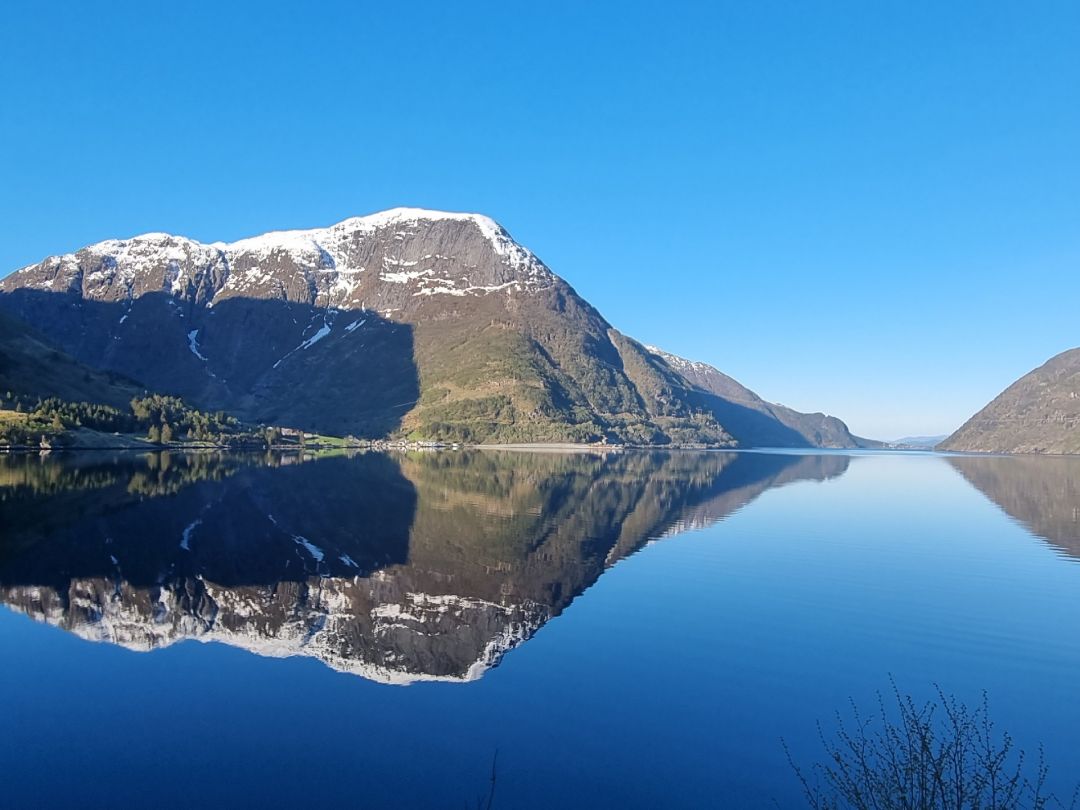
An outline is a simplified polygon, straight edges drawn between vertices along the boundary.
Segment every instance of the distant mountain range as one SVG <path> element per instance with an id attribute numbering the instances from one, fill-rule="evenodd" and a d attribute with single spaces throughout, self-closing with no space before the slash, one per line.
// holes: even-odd
<path id="1" fill-rule="evenodd" d="M 890 448 L 899 449 L 923 449 L 928 450 L 934 448 L 948 437 L 945 435 L 936 435 L 934 436 L 909 436 L 886 442 L 885 445 Z"/>
<path id="2" fill-rule="evenodd" d="M 938 446 L 941 450 L 1006 453 L 1080 454 L 1080 347 L 1057 355 L 1043 365 L 1020 378 L 970 419 L 957 431 Z"/>
<path id="3" fill-rule="evenodd" d="M 854 447 L 866 445 L 835 417 L 801 413 L 765 401 L 718 370 L 643 345 L 613 328 L 598 311 L 491 219 L 479 215 L 396 209 L 314 230 L 278 232 L 236 242 L 205 244 L 162 233 L 102 242 L 19 270 L 0 282 L 0 308 L 22 321 L 39 325 L 58 349 L 89 369 L 137 380 L 151 390 L 182 396 L 204 410 L 225 410 L 251 422 L 286 425 L 330 434 L 480 442 L 610 441 L 615 443 Z"/>

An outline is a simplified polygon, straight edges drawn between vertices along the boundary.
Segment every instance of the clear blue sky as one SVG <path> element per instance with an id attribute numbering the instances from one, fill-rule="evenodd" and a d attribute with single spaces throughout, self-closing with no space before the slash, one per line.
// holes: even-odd
<path id="1" fill-rule="evenodd" d="M 497 219 L 599 308 L 616 327 L 644 341 L 716 365 L 775 401 L 841 416 L 858 432 L 877 437 L 949 432 L 1014 378 L 1080 341 L 1080 5 L 1075 2 L 573 3 L 273 3 L 7 3 L 0 35 L 0 273 L 103 238 L 164 230 L 205 240 L 232 239 L 273 229 L 314 226 L 397 205 L 485 212 Z"/>

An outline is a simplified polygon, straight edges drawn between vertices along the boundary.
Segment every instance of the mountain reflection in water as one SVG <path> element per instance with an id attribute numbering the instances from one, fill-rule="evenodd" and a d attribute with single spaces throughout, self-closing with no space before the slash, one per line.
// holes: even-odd
<path id="1" fill-rule="evenodd" d="M 1080 457 L 1021 456 L 993 457 L 959 456 L 948 458 L 949 463 L 972 485 L 1011 517 L 1067 555 L 1080 559 Z"/>
<path id="2" fill-rule="evenodd" d="M 0 601 L 19 612 L 89 639 L 148 651 L 187 639 L 222 642 L 265 656 L 311 655 L 334 669 L 392 684 L 426 680 L 473 681 L 564 609 L 610 567 L 651 540 L 719 522 L 769 488 L 800 480 L 823 480 L 846 472 L 848 456 L 710 452 L 540 453 L 466 451 L 393 455 L 373 453 L 302 460 L 295 457 L 188 454 L 0 458 Z"/>

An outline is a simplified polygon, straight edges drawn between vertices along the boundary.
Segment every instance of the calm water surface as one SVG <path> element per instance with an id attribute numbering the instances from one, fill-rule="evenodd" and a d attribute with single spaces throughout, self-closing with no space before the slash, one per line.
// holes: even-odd
<path id="1" fill-rule="evenodd" d="M 816 720 L 828 721 L 850 698 L 868 706 L 892 676 L 903 690 L 929 697 L 935 683 L 969 701 L 988 690 L 995 719 L 1029 749 L 1044 743 L 1049 764 L 1064 784 L 1080 772 L 1080 459 L 942 457 L 928 454 L 667 453 L 573 454 L 486 451 L 308 459 L 213 455 L 0 457 L 0 765 L 4 805 L 252 805 L 330 802 L 356 807 L 461 807 L 486 791 L 493 754 L 498 749 L 497 807 L 800 806 L 799 793 L 779 743 L 782 736 L 801 761 L 818 757 Z"/>

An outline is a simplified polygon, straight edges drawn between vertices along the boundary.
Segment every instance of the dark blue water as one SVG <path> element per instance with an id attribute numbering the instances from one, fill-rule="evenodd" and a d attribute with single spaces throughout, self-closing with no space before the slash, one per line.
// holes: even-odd
<path id="1" fill-rule="evenodd" d="M 329 802 L 358 807 L 462 807 L 487 793 L 494 752 L 498 751 L 495 807 L 802 806 L 780 739 L 800 762 L 820 758 L 816 721 L 828 721 L 851 698 L 868 708 L 893 677 L 901 689 L 928 698 L 935 686 L 974 703 L 986 689 L 994 719 L 1029 750 L 1042 743 L 1059 788 L 1080 775 L 1080 498 L 1080 459 L 948 458 L 923 454 L 631 453 L 607 455 L 473 452 L 308 460 L 231 457 L 25 458 L 0 461 L 0 761 L 4 805 L 284 805 Z"/>

